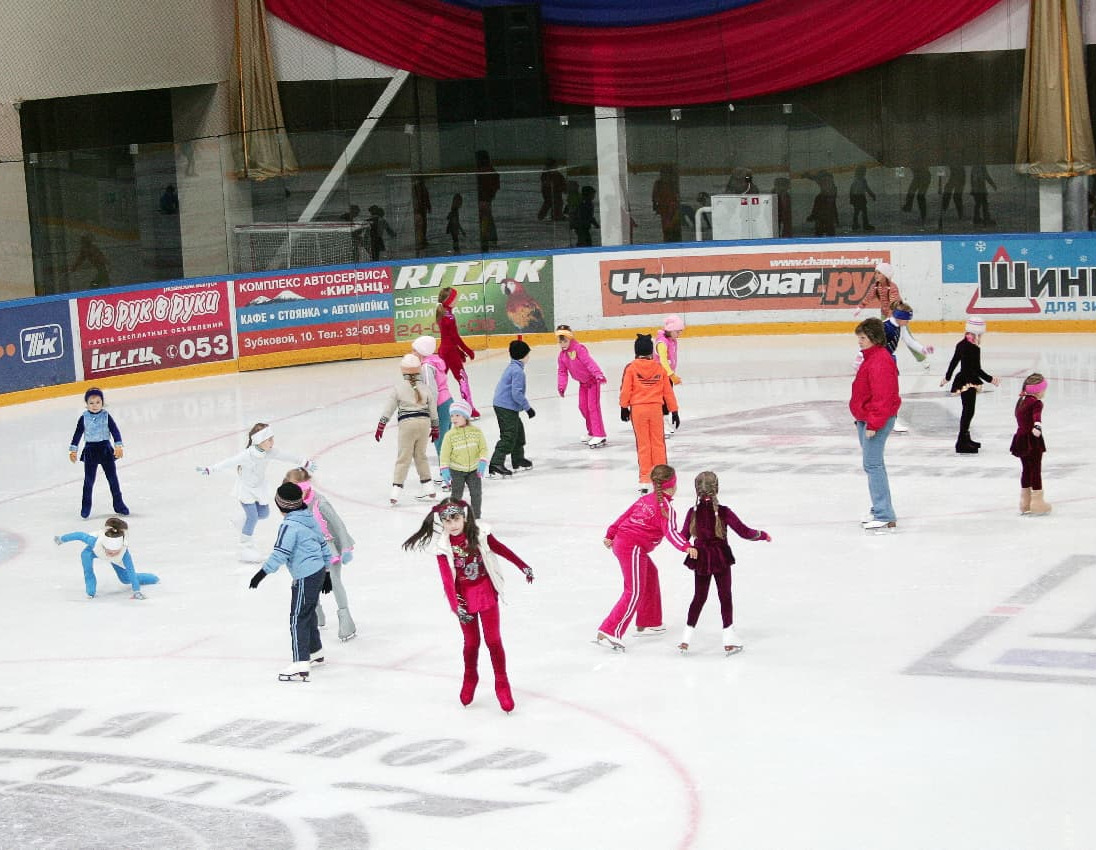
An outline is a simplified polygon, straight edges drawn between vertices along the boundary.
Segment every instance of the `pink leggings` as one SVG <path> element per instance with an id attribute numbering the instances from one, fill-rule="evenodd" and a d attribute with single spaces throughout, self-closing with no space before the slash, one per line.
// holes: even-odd
<path id="1" fill-rule="evenodd" d="M 663 623 L 659 580 L 657 568 L 647 553 L 642 548 L 618 537 L 613 541 L 613 551 L 620 563 L 624 584 L 622 594 L 600 627 L 600 631 L 621 640 L 634 616 L 638 628 L 659 626 Z"/>
<path id="2" fill-rule="evenodd" d="M 487 645 L 496 677 L 506 678 L 506 659 L 500 631 L 500 613 L 498 604 L 472 615 L 474 619 L 470 622 L 460 624 L 464 637 L 464 656 L 465 672 L 474 674 L 477 669 L 480 644 L 481 623 L 483 638 Z"/>
<path id="3" fill-rule="evenodd" d="M 579 410 L 585 421 L 588 434 L 594 437 L 605 437 L 606 433 L 602 416 L 600 396 L 600 384 L 596 382 L 580 384 L 578 396 Z"/>

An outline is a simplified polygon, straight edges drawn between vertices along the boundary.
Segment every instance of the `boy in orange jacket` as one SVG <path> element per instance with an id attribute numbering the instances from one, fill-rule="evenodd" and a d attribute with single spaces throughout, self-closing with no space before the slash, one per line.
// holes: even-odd
<path id="1" fill-rule="evenodd" d="M 635 434 L 639 471 L 639 491 L 645 493 L 651 490 L 651 470 L 655 465 L 667 463 L 665 440 L 662 418 L 664 411 L 669 412 L 675 429 L 680 425 L 678 406 L 670 379 L 660 363 L 653 359 L 654 347 L 651 335 L 638 333 L 634 345 L 635 358 L 624 370 L 620 393 L 621 421 L 631 423 Z"/>

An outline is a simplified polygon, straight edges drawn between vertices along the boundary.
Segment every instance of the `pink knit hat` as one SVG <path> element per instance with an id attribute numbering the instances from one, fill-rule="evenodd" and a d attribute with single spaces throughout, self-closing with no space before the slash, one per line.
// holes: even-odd
<path id="1" fill-rule="evenodd" d="M 684 320 L 678 315 L 674 314 L 666 317 L 663 322 L 663 330 L 669 332 L 684 330 L 685 326 Z"/>

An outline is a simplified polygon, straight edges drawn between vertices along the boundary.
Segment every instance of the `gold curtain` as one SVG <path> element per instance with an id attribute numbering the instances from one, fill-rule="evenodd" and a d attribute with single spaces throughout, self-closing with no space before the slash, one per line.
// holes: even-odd
<path id="1" fill-rule="evenodd" d="M 235 60 L 236 74 L 233 110 L 235 129 L 241 140 L 239 171 L 241 177 L 259 180 L 295 172 L 297 164 L 286 134 L 271 54 L 264 0 L 235 0 Z"/>
<path id="2" fill-rule="evenodd" d="M 1068 177 L 1096 173 L 1096 158 L 1082 56 L 1082 44 L 1077 0 L 1031 0 L 1028 38 L 1016 158 L 1017 170 L 1042 178 Z"/>

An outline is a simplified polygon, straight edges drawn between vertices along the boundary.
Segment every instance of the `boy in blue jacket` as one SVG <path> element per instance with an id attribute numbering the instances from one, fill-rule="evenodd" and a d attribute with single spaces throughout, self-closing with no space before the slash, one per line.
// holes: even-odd
<path id="1" fill-rule="evenodd" d="M 115 460 L 123 458 L 124 450 L 121 434 L 114 420 L 104 408 L 104 398 L 102 390 L 92 387 L 85 392 L 84 401 L 87 409 L 78 420 L 69 449 L 69 459 L 73 463 L 84 461 L 84 477 L 80 514 L 85 520 L 89 517 L 92 504 L 92 493 L 98 467 L 102 465 L 111 493 L 114 512 L 122 516 L 128 516 L 130 512 L 123 499 L 116 471 Z M 77 454 L 82 439 L 84 443 L 83 451 Z"/>
<path id="2" fill-rule="evenodd" d="M 324 660 L 316 610 L 320 592 L 329 593 L 333 589 L 327 569 L 332 554 L 316 521 L 305 504 L 300 486 L 293 482 L 285 482 L 277 488 L 275 502 L 283 516 L 273 551 L 250 581 L 250 588 L 255 589 L 266 576 L 286 565 L 292 578 L 291 593 L 290 622 L 293 663 L 279 674 L 279 681 L 308 681 L 310 666 L 321 664 Z"/>
<path id="3" fill-rule="evenodd" d="M 504 463 L 508 454 L 511 458 L 513 471 L 532 469 L 533 463 L 524 457 L 525 433 L 519 414 L 523 410 L 531 420 L 535 415 L 535 411 L 526 398 L 525 364 L 530 353 L 530 346 L 522 340 L 513 340 L 509 345 L 510 363 L 504 371 L 497 385 L 493 400 L 493 405 L 500 432 L 500 436 L 490 461 L 489 472 L 491 478 L 512 476 L 512 472 Z"/>

